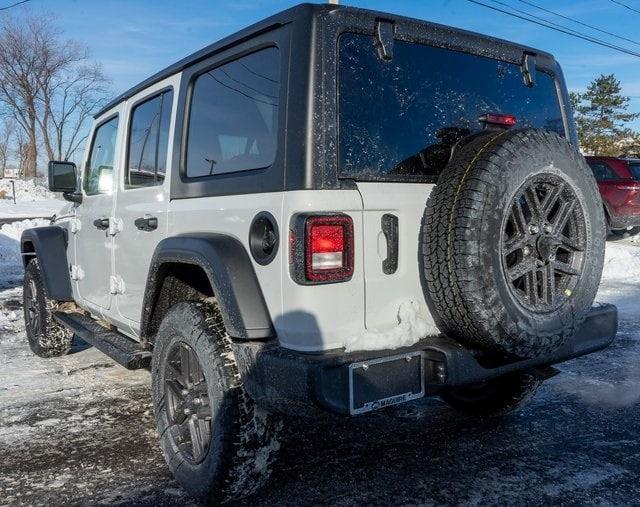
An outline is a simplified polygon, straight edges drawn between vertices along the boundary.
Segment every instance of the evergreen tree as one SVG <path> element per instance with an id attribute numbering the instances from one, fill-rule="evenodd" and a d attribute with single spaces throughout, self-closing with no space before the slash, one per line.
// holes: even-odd
<path id="1" fill-rule="evenodd" d="M 631 147 L 638 144 L 638 133 L 625 125 L 640 117 L 640 113 L 628 113 L 629 97 L 622 96 L 620 81 L 612 74 L 606 75 L 602 74 L 589 84 L 585 93 L 571 93 L 570 99 L 574 112 L 581 147 L 587 154 L 616 156 L 621 154 Z"/>

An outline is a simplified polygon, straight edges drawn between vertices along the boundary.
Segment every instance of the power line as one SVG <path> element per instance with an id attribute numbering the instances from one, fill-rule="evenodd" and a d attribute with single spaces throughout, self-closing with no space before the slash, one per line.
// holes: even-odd
<path id="1" fill-rule="evenodd" d="M 510 12 L 481 2 L 477 0 L 466 0 L 472 3 L 479 5 L 492 10 L 498 12 L 545 27 L 595 44 L 627 54 L 638 57 L 640 57 L 640 53 L 635 52 L 629 49 L 614 45 L 602 40 L 594 38 L 590 36 L 584 35 L 571 29 L 558 28 L 550 22 L 540 22 L 533 19 Z"/>
<path id="2" fill-rule="evenodd" d="M 576 19 L 537 5 L 535 3 L 525 0 L 517 0 L 520 2 L 540 10 L 575 23 L 597 31 L 599 32 L 640 46 L 640 43 L 626 37 L 622 36 L 616 34 L 599 28 Z"/>
<path id="3" fill-rule="evenodd" d="M 3 7 L 0 8 L 0 12 L 1 11 L 7 10 L 22 4 L 29 2 L 31 0 L 21 0 L 11 5 Z"/>
<path id="4" fill-rule="evenodd" d="M 615 45 L 604 40 L 596 38 L 586 33 L 578 31 L 565 25 L 560 24 L 511 6 L 511 5 L 499 0 L 489 0 L 490 2 L 501 5 L 521 14 L 548 24 L 557 28 L 570 31 L 574 35 L 585 38 L 585 37 L 595 42 L 606 44 L 609 47 L 621 50 L 627 50 L 624 47 Z"/>
<path id="5" fill-rule="evenodd" d="M 640 13 L 640 10 L 638 10 L 618 0 L 610 0 L 611 2 L 626 8 L 627 9 L 634 12 L 639 13 Z"/>

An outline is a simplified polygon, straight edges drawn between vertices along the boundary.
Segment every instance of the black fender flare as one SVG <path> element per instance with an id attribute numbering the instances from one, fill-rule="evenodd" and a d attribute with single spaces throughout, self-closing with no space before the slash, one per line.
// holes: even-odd
<path id="1" fill-rule="evenodd" d="M 37 257 L 39 262 L 47 292 L 50 298 L 60 301 L 73 301 L 72 291 L 67 254 L 68 237 L 66 229 L 59 226 L 42 226 L 23 230 L 20 243 L 23 264 L 25 268 L 32 256 Z"/>
<path id="2" fill-rule="evenodd" d="M 152 315 L 163 283 L 162 266 L 169 263 L 188 264 L 200 266 L 206 274 L 218 303 L 227 331 L 231 337 L 242 339 L 258 339 L 274 337 L 274 330 L 269 312 L 258 280 L 249 255 L 240 241 L 228 235 L 216 233 L 196 233 L 165 238 L 157 245 L 151 262 L 146 284 L 141 321 L 141 336 L 147 336 L 150 332 Z"/>

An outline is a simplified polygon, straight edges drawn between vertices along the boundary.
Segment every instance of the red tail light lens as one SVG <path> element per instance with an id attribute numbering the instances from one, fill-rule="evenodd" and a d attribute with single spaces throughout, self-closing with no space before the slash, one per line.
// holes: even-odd
<path id="1" fill-rule="evenodd" d="M 350 216 L 344 215 L 307 215 L 302 218 L 303 222 L 304 242 L 299 242 L 294 239 L 292 247 L 294 251 L 292 258 L 294 265 L 298 261 L 303 260 L 304 266 L 292 266 L 292 270 L 298 283 L 322 283 L 346 281 L 352 277 L 354 268 L 354 255 L 353 222 Z M 294 252 L 304 249 L 304 256 L 299 256 Z"/>
<path id="2" fill-rule="evenodd" d="M 351 218 L 345 215 L 336 215 L 334 216 L 311 216 L 306 220 L 305 235 L 305 251 L 306 263 L 305 270 L 307 280 L 316 282 L 341 281 L 351 278 L 353 271 L 353 223 Z"/>
<path id="3" fill-rule="evenodd" d="M 485 123 L 494 125 L 498 125 L 506 127 L 510 127 L 516 125 L 517 119 L 514 115 L 504 114 L 491 113 L 487 113 L 479 118 L 479 121 Z"/>

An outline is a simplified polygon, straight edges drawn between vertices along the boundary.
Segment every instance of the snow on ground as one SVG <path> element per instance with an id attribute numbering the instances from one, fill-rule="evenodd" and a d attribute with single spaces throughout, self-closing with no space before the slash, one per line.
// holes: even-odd
<path id="1" fill-rule="evenodd" d="M 15 179 L 16 203 L 13 202 L 13 197 L 11 180 L 5 178 L 0 180 L 0 196 L 4 191 L 5 197 L 0 199 L 0 219 L 5 218 L 18 218 L 49 217 L 58 212 L 65 203 L 45 187 L 35 182 L 35 180 L 27 180 Z"/>
<path id="2" fill-rule="evenodd" d="M 624 240 L 607 242 L 606 253 L 601 286 L 597 298 L 600 301 L 612 303 L 616 305 L 623 316 L 640 320 L 640 247 L 640 234 Z"/>
<path id="3" fill-rule="evenodd" d="M 0 290 L 7 287 L 14 286 L 20 283 L 22 279 L 22 261 L 20 251 L 20 238 L 23 230 L 27 228 L 41 226 L 50 224 L 48 219 L 28 219 L 3 225 L 0 228 Z M 0 322 L 2 318 L 2 311 L 0 308 Z"/>
<path id="4" fill-rule="evenodd" d="M 297 504 L 417 504 L 432 505 L 465 504 L 630 504 L 640 498 L 640 444 L 636 443 L 640 425 L 640 243 L 627 239 L 607 242 L 605 267 L 598 300 L 619 305 L 620 329 L 615 343 L 605 351 L 559 365 L 563 373 L 545 383 L 530 406 L 501 421 L 482 422 L 460 416 L 435 399 L 425 399 L 355 419 L 317 418 L 309 429 L 308 421 L 289 420 L 280 458 L 268 487 L 246 505 L 269 505 L 295 498 Z M 147 371 L 127 371 L 94 349 L 77 342 L 69 356 L 45 361 L 29 351 L 23 325 L 20 282 L 22 273 L 17 240 L 22 229 L 34 222 L 6 224 L 0 231 L 0 281 L 0 371 L 0 505 L 112 505 L 185 505 L 191 503 L 171 477 L 158 448 Z"/>

